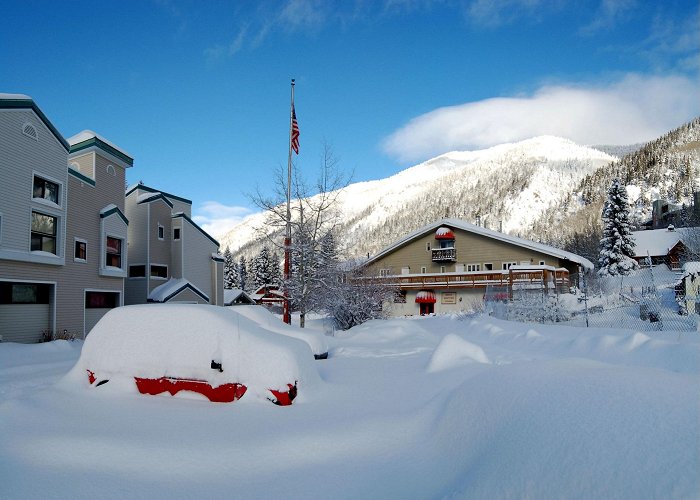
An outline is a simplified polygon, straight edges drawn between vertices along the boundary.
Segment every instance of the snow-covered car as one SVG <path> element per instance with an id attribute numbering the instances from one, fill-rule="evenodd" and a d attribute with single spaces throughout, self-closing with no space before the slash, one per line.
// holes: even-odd
<path id="1" fill-rule="evenodd" d="M 231 314 L 222 307 L 193 304 L 149 304 L 119 307 L 112 310 L 99 321 L 86 338 L 78 362 L 68 376 L 103 390 L 136 390 L 143 394 L 180 393 L 198 393 L 215 402 L 231 402 L 244 396 L 271 401 L 279 405 L 290 405 L 295 397 L 319 380 L 308 345 L 299 340 L 267 331 L 246 317 Z"/>
<path id="2" fill-rule="evenodd" d="M 313 354 L 315 359 L 327 359 L 329 349 L 327 339 L 323 334 L 305 329 L 286 324 L 280 319 L 263 306 L 257 305 L 238 305 L 225 308 L 233 314 L 239 314 L 253 321 L 268 330 L 284 335 L 301 340 L 308 344 Z"/>

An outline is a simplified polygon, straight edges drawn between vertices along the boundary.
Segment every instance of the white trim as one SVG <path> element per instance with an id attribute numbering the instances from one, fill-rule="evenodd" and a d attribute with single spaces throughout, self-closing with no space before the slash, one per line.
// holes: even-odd
<path id="1" fill-rule="evenodd" d="M 483 263 L 483 270 L 486 271 L 492 271 L 493 269 L 493 263 L 491 262 L 487 262 Z M 491 266 L 490 269 L 487 269 L 487 266 Z"/>
<path id="2" fill-rule="evenodd" d="M 73 251 L 72 252 L 73 256 L 73 260 L 74 262 L 83 263 L 87 263 L 88 247 L 88 241 L 82 238 L 74 237 Z M 82 259 L 75 257 L 76 242 L 77 243 L 81 242 L 85 244 L 85 259 Z"/>
<path id="3" fill-rule="evenodd" d="M 481 263 L 470 263 L 466 265 L 466 271 L 469 272 L 481 272 Z"/>
<path id="4" fill-rule="evenodd" d="M 29 255 L 40 257 L 45 255 L 48 256 L 49 254 L 54 255 L 64 261 L 65 255 L 60 251 L 64 248 L 64 243 L 63 239 L 64 235 L 63 231 L 65 214 L 61 212 L 57 213 L 51 213 L 51 210 L 43 211 L 38 208 L 30 207 L 29 216 L 29 222 L 28 226 L 29 232 L 29 244 L 27 250 Z M 56 234 L 55 248 L 56 252 L 54 253 L 38 250 L 31 250 L 32 228 L 32 214 L 35 213 L 50 217 L 54 217 L 56 220 L 55 224 Z M 40 259 L 34 262 L 42 262 Z"/>
<path id="5" fill-rule="evenodd" d="M 30 195 L 30 199 L 35 202 L 61 210 L 63 209 L 63 203 L 65 185 L 64 181 L 59 180 L 53 177 L 32 169 L 32 179 Z M 34 182 L 36 176 L 46 181 L 56 184 L 58 187 L 57 199 L 59 203 L 55 203 L 47 199 L 34 197 Z"/>
<path id="6" fill-rule="evenodd" d="M 157 239 L 161 241 L 165 240 L 165 226 L 157 222 Z M 162 237 L 161 235 L 162 232 Z"/>
<path id="7" fill-rule="evenodd" d="M 151 263 L 148 265 L 148 269 L 147 271 L 150 278 L 156 280 L 166 280 L 170 278 L 168 278 L 169 272 L 169 266 L 165 264 L 155 263 Z M 164 277 L 158 276 L 154 276 L 151 274 L 151 270 L 153 266 L 155 266 L 164 267 L 166 271 L 166 276 Z"/>
<path id="8" fill-rule="evenodd" d="M 56 328 L 56 304 L 57 290 L 58 284 L 56 281 L 52 281 L 32 280 L 24 279 L 4 278 L 0 277 L 0 282 L 21 283 L 43 284 L 52 285 L 53 292 L 49 300 L 50 320 L 49 328 L 54 332 Z"/>
<path id="9" fill-rule="evenodd" d="M 115 167 L 111 164 L 108 164 L 106 167 L 106 172 L 111 175 L 115 177 L 116 177 L 116 171 Z"/>

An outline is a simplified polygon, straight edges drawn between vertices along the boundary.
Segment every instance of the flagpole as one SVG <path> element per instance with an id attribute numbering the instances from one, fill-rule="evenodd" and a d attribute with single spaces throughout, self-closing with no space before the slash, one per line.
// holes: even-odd
<path id="1" fill-rule="evenodd" d="M 291 79 L 291 86 L 290 112 L 289 135 L 288 162 L 287 192 L 286 221 L 286 230 L 284 244 L 285 249 L 284 272 L 285 283 L 290 279 L 291 274 L 290 270 L 291 236 L 291 193 L 292 171 L 292 145 L 294 98 L 295 79 Z M 283 315 L 283 321 L 288 324 L 291 324 L 291 314 L 289 300 L 288 288 L 285 284 L 284 290 Z"/>

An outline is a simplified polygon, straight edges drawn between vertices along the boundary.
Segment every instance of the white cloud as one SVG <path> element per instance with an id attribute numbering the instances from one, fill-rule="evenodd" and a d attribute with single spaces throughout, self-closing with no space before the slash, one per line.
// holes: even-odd
<path id="1" fill-rule="evenodd" d="M 194 221 L 208 233 L 217 239 L 225 234 L 252 212 L 251 210 L 245 207 L 233 206 L 228 206 L 215 201 L 206 201 L 199 208 L 193 218 Z"/>
<path id="2" fill-rule="evenodd" d="M 413 119 L 383 141 L 384 152 L 403 161 L 422 160 L 451 150 L 484 148 L 503 143 L 517 141 L 540 135 L 553 135 L 568 138 L 580 144 L 632 144 L 651 140 L 680 125 L 698 114 L 700 106 L 697 97 L 698 82 L 683 76 L 649 76 L 630 74 L 614 82 L 601 86 L 557 85 L 544 86 L 529 96 L 495 98 L 437 109 Z"/>

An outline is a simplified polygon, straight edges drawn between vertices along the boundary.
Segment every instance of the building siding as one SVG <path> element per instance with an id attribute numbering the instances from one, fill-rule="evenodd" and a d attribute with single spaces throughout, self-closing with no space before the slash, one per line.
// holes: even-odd
<path id="1" fill-rule="evenodd" d="M 463 265 L 466 272 L 468 264 L 481 264 L 481 270 L 485 271 L 484 264 L 491 263 L 494 271 L 500 271 L 504 262 L 527 262 L 537 264 L 542 260 L 547 265 L 561 267 L 562 264 L 558 258 L 481 235 L 466 232 L 458 229 L 454 229 L 455 239 L 456 262 L 432 262 L 432 250 L 426 250 L 429 243 L 431 249 L 439 247 L 439 240 L 436 241 L 434 232 L 429 233 L 397 249 L 393 252 L 377 260 L 371 266 L 376 269 L 388 269 L 390 274 L 401 274 L 403 268 L 408 266 L 411 274 L 420 274 L 422 266 L 426 268 L 426 273 L 441 273 L 441 267 L 445 266 L 445 272 L 457 272 L 456 265 Z"/>
<path id="2" fill-rule="evenodd" d="M 183 221 L 183 229 L 182 233 L 183 243 L 183 253 L 182 257 L 185 263 L 184 272 L 184 277 L 202 291 L 210 296 L 210 300 L 216 300 L 212 293 L 212 285 L 211 256 L 218 251 L 218 247 L 196 228 L 186 221 Z"/>
<path id="3" fill-rule="evenodd" d="M 0 185 L 0 214 L 2 214 L 2 233 L 0 237 L 0 259 L 5 258 L 32 260 L 30 249 L 31 210 L 35 209 L 40 212 L 59 217 L 59 226 L 57 230 L 57 254 L 60 259 L 64 254 L 67 181 L 67 152 L 41 120 L 30 110 L 1 110 L 0 116 L 0 170 L 3 176 Z M 59 208 L 32 200 L 33 179 L 33 172 L 59 183 Z M 26 122 L 32 124 L 38 132 L 38 140 L 25 136 L 21 129 Z"/>

